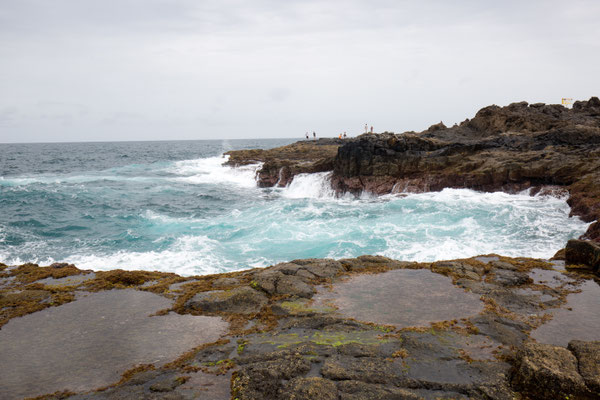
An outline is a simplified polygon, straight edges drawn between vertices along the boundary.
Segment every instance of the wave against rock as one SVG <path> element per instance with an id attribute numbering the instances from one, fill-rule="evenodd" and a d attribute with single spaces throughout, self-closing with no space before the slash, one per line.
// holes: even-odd
<path id="1" fill-rule="evenodd" d="M 298 173 L 332 171 L 331 183 L 337 193 L 375 193 L 440 191 L 445 188 L 466 188 L 484 191 L 499 191 L 514 192 L 532 188 L 534 193 L 543 190 L 569 193 L 568 201 L 573 215 L 577 215 L 587 222 L 597 221 L 600 217 L 600 99 L 593 97 L 586 101 L 575 102 L 572 109 L 557 105 L 514 103 L 505 107 L 491 106 L 481 109 L 474 117 L 452 127 L 439 123 L 422 132 L 364 134 L 354 139 L 310 141 L 252 154 L 248 151 L 230 152 L 230 164 L 239 165 L 252 161 L 266 162 L 258 174 L 260 186 L 286 185 Z M 600 223 L 596 222 L 587 231 L 585 238 L 600 241 Z M 331 155 L 337 147 L 337 154 Z"/>

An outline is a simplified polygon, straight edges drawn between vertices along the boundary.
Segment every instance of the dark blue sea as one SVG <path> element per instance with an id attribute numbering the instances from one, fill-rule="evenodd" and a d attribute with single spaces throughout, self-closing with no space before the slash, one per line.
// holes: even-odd
<path id="1" fill-rule="evenodd" d="M 255 180 L 257 165 L 236 169 L 222 166 L 224 152 L 235 149 L 269 148 L 291 143 L 292 139 L 240 140 L 27 144 L 0 144 L 0 261 L 6 264 L 68 262 L 86 269 L 103 270 L 119 268 L 169 271 L 185 275 L 213 273 L 256 267 L 299 258 L 318 257 L 344 258 L 367 254 L 379 254 L 399 259 L 428 261 L 494 253 L 513 256 L 551 257 L 567 240 L 583 233 L 588 225 L 576 218 L 568 218 L 569 208 L 564 198 L 496 193 L 479 193 L 468 190 L 447 189 L 442 192 L 375 197 L 369 195 L 336 197 L 330 188 L 328 173 L 298 176 L 287 188 L 258 189 Z"/>

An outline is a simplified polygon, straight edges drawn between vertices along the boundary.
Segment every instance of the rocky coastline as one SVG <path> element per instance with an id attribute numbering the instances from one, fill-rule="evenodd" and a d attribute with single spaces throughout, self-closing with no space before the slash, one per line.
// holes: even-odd
<path id="1" fill-rule="evenodd" d="M 588 293 L 584 288 L 592 284 L 598 288 L 591 270 L 582 265 L 565 265 L 565 261 L 504 257 L 492 254 L 467 259 L 424 263 L 398 261 L 379 256 L 366 256 L 341 260 L 317 259 L 295 260 L 265 268 L 215 275 L 188 277 L 156 272 L 115 270 L 104 272 L 82 271 L 68 264 L 0 266 L 1 314 L 0 344 L 22 348 L 20 352 L 4 351 L 2 363 L 6 372 L 0 379 L 6 398 L 68 399 L 368 399 L 533 399 L 552 398 L 591 399 L 600 396 L 599 374 L 600 344 L 584 326 L 578 332 L 566 332 L 561 312 L 571 305 L 574 316 L 596 305 L 581 306 L 577 296 L 599 296 L 598 291 Z M 115 372 L 113 366 L 100 365 L 88 354 L 100 338 L 93 335 L 94 329 L 104 332 L 129 324 L 132 317 L 115 313 L 107 318 L 103 307 L 114 303 L 109 299 L 137 293 L 144 296 L 144 303 L 162 298 L 165 307 L 139 316 L 142 320 L 158 321 L 172 317 L 206 318 L 193 334 L 204 339 L 184 353 L 159 363 L 151 358 Z M 80 327 L 85 337 L 81 348 L 71 342 L 69 329 L 51 333 L 61 337 L 52 348 L 43 347 L 48 339 L 43 327 L 63 309 L 68 318 L 82 319 L 67 308 L 87 302 L 93 305 L 91 321 Z M 28 364 L 29 352 L 41 352 L 50 358 L 64 346 L 77 362 L 67 370 L 54 371 L 54 365 Z M 184 331 L 156 342 L 141 339 L 156 332 L 148 330 L 136 334 L 140 354 L 152 354 L 179 340 Z M 93 369 L 96 382 L 77 382 L 77 375 Z M 121 350 L 113 338 L 103 352 L 119 354 Z M 55 373 L 56 381 L 40 383 L 40 375 Z M 121 305 L 123 314 L 136 303 Z"/>
<path id="2" fill-rule="evenodd" d="M 493 253 L 465 259 L 418 263 L 368 255 L 347 259 L 300 259 L 271 266 L 215 275 L 184 277 L 168 273 L 141 271 L 86 271 L 69 264 L 0 266 L 0 364 L 5 368 L 0 376 L 1 398 L 72 399 L 345 399 L 600 399 L 600 318 L 596 315 L 600 299 L 600 100 L 594 97 L 569 109 L 556 105 L 515 103 L 506 107 L 486 106 L 473 119 L 449 128 L 440 123 L 423 132 L 365 134 L 353 139 L 313 139 L 274 149 L 231 151 L 227 163 L 233 167 L 262 162 L 256 178 L 260 187 L 287 186 L 296 174 L 331 171 L 331 184 L 339 194 L 369 192 L 376 194 L 440 190 L 447 187 L 510 192 L 526 190 L 568 194 L 573 214 L 593 223 L 581 240 L 573 239 L 550 260 L 511 258 Z"/>
<path id="3" fill-rule="evenodd" d="M 600 242 L 600 118 L 600 100 L 595 96 L 588 100 L 575 102 L 571 109 L 558 105 L 515 103 L 505 107 L 489 106 L 478 111 L 474 117 L 449 128 L 440 122 L 421 132 L 364 134 L 352 139 L 308 141 L 266 151 L 230 151 L 228 164 L 233 166 L 256 162 L 264 163 L 258 174 L 259 183 L 262 187 L 287 185 L 295 174 L 332 171 L 331 183 L 336 192 L 359 194 L 365 191 L 379 195 L 390 193 L 437 191 L 447 188 L 466 188 L 481 191 L 502 191 L 512 193 L 528 189 L 534 194 L 543 191 L 566 194 L 573 213 L 587 222 L 593 222 L 583 238 Z M 296 149 L 301 149 L 294 158 L 287 156 Z"/>

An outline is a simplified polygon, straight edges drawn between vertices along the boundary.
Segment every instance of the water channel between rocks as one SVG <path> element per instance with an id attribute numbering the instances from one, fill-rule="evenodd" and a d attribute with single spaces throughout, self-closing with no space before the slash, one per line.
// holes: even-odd
<path id="1" fill-rule="evenodd" d="M 315 298 L 315 306 L 333 304 L 342 315 L 362 321 L 395 326 L 399 328 L 415 326 L 425 326 L 432 322 L 470 317 L 482 311 L 483 305 L 478 296 L 454 286 L 450 278 L 425 270 L 415 270 L 401 269 L 374 275 L 359 275 L 334 285 L 332 290 L 321 288 Z"/>
<path id="2" fill-rule="evenodd" d="M 155 294 L 134 290 L 119 290 L 89 294 L 71 303 L 51 308 L 12 320 L 0 330 L 0 363 L 2 370 L 0 376 L 1 398 L 20 398 L 55 392 L 60 390 L 85 391 L 111 384 L 119 380 L 122 373 L 137 364 L 150 363 L 158 366 L 173 360 L 183 353 L 200 344 L 215 341 L 225 332 L 227 325 L 222 319 L 215 317 L 180 315 L 172 313 L 162 316 L 149 316 L 171 306 L 171 301 Z"/>

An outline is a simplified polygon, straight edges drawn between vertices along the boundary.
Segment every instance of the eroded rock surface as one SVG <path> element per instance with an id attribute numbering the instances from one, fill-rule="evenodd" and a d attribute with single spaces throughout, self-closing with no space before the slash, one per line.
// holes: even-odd
<path id="1" fill-rule="evenodd" d="M 529 343 L 518 353 L 514 378 L 515 384 L 522 387 L 531 396 L 538 398 L 597 398 L 600 394 L 598 383 L 600 355 L 600 342 L 593 342 L 589 343 L 578 341 L 571 341 L 568 349 L 547 344 Z"/>
<path id="2" fill-rule="evenodd" d="M 518 384 L 522 385 L 533 393 L 538 394 L 546 398 L 560 398 L 563 393 L 570 394 L 583 394 L 586 390 L 585 384 L 577 369 L 577 360 L 573 354 L 565 348 L 545 344 L 529 343 L 519 354 L 519 356 L 515 378 Z"/>
<path id="3" fill-rule="evenodd" d="M 585 265 L 595 272 L 598 273 L 600 269 L 600 244 L 589 241 L 573 239 L 568 241 L 565 251 L 565 259 L 568 264 L 581 264 Z"/>
<path id="4" fill-rule="evenodd" d="M 523 394 L 535 399 L 550 395 L 560 398 L 592 398 L 598 394 L 598 336 L 582 340 L 574 330 L 569 348 L 532 343 L 530 331 L 547 325 L 549 317 L 569 308 L 569 300 L 589 292 L 598 283 L 579 274 L 561 271 L 554 263 L 539 260 L 488 255 L 468 259 L 425 263 L 403 262 L 375 255 L 341 260 L 295 260 L 270 267 L 218 275 L 183 278 L 175 275 L 137 271 L 98 272 L 87 279 L 67 279 L 58 286 L 47 286 L 49 274 L 58 271 L 52 279 L 82 275 L 74 266 L 7 268 L 0 269 L 0 299 L 5 299 L 3 313 L 8 323 L 0 332 L 0 337 L 26 318 L 37 321 L 41 309 L 68 315 L 68 310 L 91 296 L 107 296 L 129 313 L 134 305 L 115 298 L 114 293 L 135 293 L 165 303 L 165 309 L 152 311 L 154 316 L 134 316 L 155 324 L 173 317 L 206 318 L 229 322 L 229 327 L 194 348 L 181 349 L 182 353 L 132 368 L 106 387 L 73 370 L 73 375 L 95 387 L 65 385 L 34 365 L 25 366 L 37 381 L 52 380 L 60 392 L 46 397 L 50 399 L 229 399 L 376 399 L 513 399 Z M 331 294 L 351 281 L 361 281 L 361 290 L 370 289 L 385 300 L 365 301 L 370 312 L 354 316 L 333 301 L 320 303 L 314 294 L 331 289 Z M 393 275 L 402 278 L 403 274 L 413 277 L 404 282 L 426 298 L 426 302 L 407 289 L 393 295 L 386 295 L 385 284 Z M 414 318 L 398 326 L 374 317 L 418 307 Z M 459 315 L 450 313 L 453 301 L 438 294 L 449 291 L 455 300 L 463 296 L 478 307 Z M 144 355 L 160 354 L 182 335 L 168 334 Z M 110 354 L 118 338 L 102 335 L 107 347 L 97 354 Z M 19 387 L 19 375 L 5 372 L 3 379 L 13 380 L 4 387 Z M 71 322 L 84 331 L 94 329 L 76 315 Z M 208 331 L 203 328 L 185 330 L 185 335 L 200 336 Z M 120 323 L 118 318 L 106 313 L 108 326 Z M 22 293 L 26 308 L 13 302 Z M 66 299 L 61 303 L 53 291 L 58 290 Z M 586 324 L 599 322 L 584 315 Z M 153 328 L 153 334 L 166 334 L 162 329 Z M 598 333 L 600 325 L 585 329 Z M 91 352 L 88 362 L 99 362 Z M 443 280 L 443 288 L 430 285 Z M 10 348 L 11 343 L 3 343 L 2 348 Z M 433 313 L 448 308 L 448 313 Z M 56 298 L 56 304 L 45 304 Z M 65 346 L 53 346 L 56 351 Z"/>
<path id="5" fill-rule="evenodd" d="M 267 303 L 267 297 L 260 292 L 252 288 L 243 286 L 228 290 L 223 290 L 203 292 L 197 294 L 185 303 L 185 308 L 192 309 L 200 312 L 213 313 L 221 312 L 239 314 L 251 314 L 259 312 L 263 306 Z"/>
<path id="6" fill-rule="evenodd" d="M 589 389 L 594 393 L 600 395 L 600 341 L 586 342 L 574 340 L 569 343 L 568 348 L 575 356 L 578 361 L 578 371 L 581 375 Z"/>

